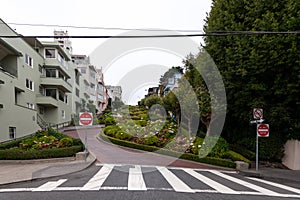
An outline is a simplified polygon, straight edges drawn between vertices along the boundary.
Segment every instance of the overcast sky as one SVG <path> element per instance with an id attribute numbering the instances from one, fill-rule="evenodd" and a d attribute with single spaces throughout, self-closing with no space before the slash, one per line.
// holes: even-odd
<path id="1" fill-rule="evenodd" d="M 54 30 L 68 30 L 69 35 L 113 35 L 125 33 L 124 31 L 95 29 L 90 29 L 63 27 L 41 27 L 14 25 L 9 23 L 61 25 L 83 27 L 96 27 L 140 29 L 147 28 L 155 28 L 171 30 L 202 30 L 207 13 L 209 13 L 211 5 L 211 0 L 107 0 L 54 0 L 48 1 L 24 0 L 9 0 L 1 2 L 1 12 L 0 17 L 14 29 L 19 33 L 23 35 L 52 35 Z M 128 67 L 127 73 L 133 70 L 133 67 L 144 66 L 153 64 L 158 65 L 165 66 L 166 69 L 173 66 L 181 65 L 182 58 L 171 55 L 166 55 L 165 51 L 160 56 L 158 52 L 148 51 L 142 56 L 139 50 L 138 55 L 144 59 L 135 62 L 136 57 L 128 53 L 128 58 L 123 57 L 111 63 L 122 67 L 122 71 L 116 67 L 110 67 L 115 69 L 110 71 L 101 63 L 91 63 L 99 67 L 104 68 L 105 83 L 114 85 L 118 84 L 123 77 L 126 70 Z M 73 49 L 73 54 L 81 54 L 90 55 L 106 40 L 102 39 L 72 39 Z M 150 83 L 142 87 L 133 94 L 129 95 L 125 101 L 132 103 L 143 96 L 147 87 L 156 84 Z M 192 38 L 198 45 L 202 42 L 200 37 Z"/>

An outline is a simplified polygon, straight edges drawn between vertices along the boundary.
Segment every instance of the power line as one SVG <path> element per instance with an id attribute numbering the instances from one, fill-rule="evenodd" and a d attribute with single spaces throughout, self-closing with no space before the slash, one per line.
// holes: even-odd
<path id="1" fill-rule="evenodd" d="M 22 26 L 29 26 L 46 27 L 50 27 L 69 28 L 85 29 L 104 30 L 111 30 L 130 31 L 151 31 L 155 32 L 160 31 L 169 31 L 186 32 L 201 32 L 201 30 L 168 30 L 156 28 L 130 28 L 112 27 L 105 27 L 87 26 L 82 26 L 66 25 L 48 24 L 40 24 L 22 23 L 6 23 L 8 24 Z"/>
<path id="2" fill-rule="evenodd" d="M 101 38 L 105 39 L 110 38 L 121 38 L 126 39 L 126 38 L 130 39 L 137 38 L 170 38 L 191 37 L 200 37 L 221 36 L 231 36 L 252 35 L 299 35 L 300 31 L 284 31 L 280 32 L 262 31 L 233 31 L 231 32 L 215 32 L 203 34 L 187 34 L 183 35 L 177 34 L 155 35 L 102 35 L 94 35 L 90 36 L 76 35 L 63 36 L 47 35 L 23 36 L 25 35 L 0 35 L 0 37 L 5 38 L 74 38 L 85 39 L 83 38 L 92 39 Z"/>

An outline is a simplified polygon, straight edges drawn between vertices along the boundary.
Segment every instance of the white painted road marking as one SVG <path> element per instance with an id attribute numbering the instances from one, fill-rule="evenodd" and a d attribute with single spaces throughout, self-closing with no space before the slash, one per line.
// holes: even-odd
<path id="1" fill-rule="evenodd" d="M 219 183 L 204 176 L 198 173 L 193 170 L 189 169 L 183 169 L 184 171 L 194 177 L 202 182 L 207 185 L 211 187 L 217 191 L 221 193 L 228 194 L 239 194 L 239 193 Z"/>
<path id="2" fill-rule="evenodd" d="M 162 174 L 167 181 L 173 188 L 176 192 L 194 193 L 196 192 L 193 190 L 187 185 L 176 176 L 170 171 L 167 168 L 163 167 L 157 167 L 158 171 Z"/>
<path id="3" fill-rule="evenodd" d="M 44 184 L 39 187 L 32 190 L 33 192 L 40 191 L 51 191 L 58 187 L 58 186 L 62 184 L 66 181 L 68 180 L 66 179 L 61 179 L 57 181 L 51 181 Z"/>
<path id="4" fill-rule="evenodd" d="M 87 182 L 80 190 L 99 190 L 111 172 L 114 166 L 112 165 L 105 165 L 98 171 L 99 172 Z"/>
<path id="5" fill-rule="evenodd" d="M 280 194 L 267 189 L 261 187 L 250 183 L 228 175 L 222 173 L 214 170 L 211 170 L 210 172 L 219 176 L 226 179 L 239 184 L 249 188 L 257 191 L 265 195 L 269 195 L 276 196 Z"/>
<path id="6" fill-rule="evenodd" d="M 144 181 L 143 176 L 141 169 L 141 166 L 136 165 L 135 168 L 131 168 L 129 169 L 128 184 L 128 190 L 141 190 L 146 191 L 147 189 Z"/>
<path id="7" fill-rule="evenodd" d="M 104 182 L 109 176 L 115 166 L 129 166 L 127 165 L 123 165 L 103 164 L 101 169 L 83 186 L 69 187 L 59 187 L 68 179 L 60 179 L 57 181 L 50 181 L 36 188 L 14 188 L 6 188 L 0 189 L 0 193 L 27 192 L 36 192 L 66 191 L 87 191 L 91 190 L 93 191 L 97 190 L 106 191 L 145 191 L 171 191 L 193 193 L 212 193 L 225 194 L 244 195 L 267 196 L 296 198 L 300 198 L 300 189 L 294 188 L 280 184 L 254 178 L 248 178 L 254 181 L 261 182 L 270 185 L 276 192 L 276 188 L 280 188 L 294 193 L 292 194 L 285 194 L 277 193 L 273 191 L 239 179 L 228 175 L 227 173 L 214 170 L 203 170 L 183 168 L 176 168 L 177 170 L 181 170 L 212 188 L 203 190 L 199 189 L 192 189 L 167 168 L 165 167 L 156 167 L 162 175 L 171 186 L 170 188 L 165 188 L 157 186 L 151 188 L 146 186 L 140 164 L 134 167 L 136 168 L 129 168 L 128 181 L 128 185 L 120 186 L 103 186 Z M 252 189 L 256 191 L 236 191 L 222 184 L 201 174 L 201 171 L 208 171 L 218 176 L 228 180 Z"/>
<path id="8" fill-rule="evenodd" d="M 300 189 L 295 188 L 288 186 L 272 182 L 256 178 L 248 177 L 248 179 L 254 180 L 260 182 L 273 186 L 286 190 L 299 194 L 300 194 Z"/>

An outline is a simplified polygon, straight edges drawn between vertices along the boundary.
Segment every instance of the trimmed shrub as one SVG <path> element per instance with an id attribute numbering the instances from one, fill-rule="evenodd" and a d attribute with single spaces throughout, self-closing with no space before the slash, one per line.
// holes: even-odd
<path id="1" fill-rule="evenodd" d="M 248 163 L 252 162 L 243 156 L 231 150 L 229 150 L 226 154 L 225 158 L 226 157 L 232 160 L 233 161 L 243 161 L 247 163 Z"/>
<path id="2" fill-rule="evenodd" d="M 129 134 L 121 130 L 120 130 L 115 134 L 115 138 L 122 140 L 130 140 L 134 137 Z"/>
<path id="3" fill-rule="evenodd" d="M 59 141 L 58 146 L 59 147 L 71 147 L 73 144 L 73 139 L 71 138 L 63 138 Z"/>
<path id="4" fill-rule="evenodd" d="M 201 154 L 199 155 L 204 155 L 208 153 L 208 156 L 218 158 L 222 158 L 225 156 L 229 149 L 229 145 L 226 141 L 226 140 L 221 137 L 220 138 L 213 136 L 207 136 L 204 141 L 206 143 L 203 143 L 201 148 L 199 152 Z M 214 144 L 216 140 L 217 140 L 216 144 Z"/>
<path id="5" fill-rule="evenodd" d="M 144 144 L 146 145 L 153 146 L 159 146 L 160 144 L 160 142 L 157 136 L 153 135 L 153 136 L 148 137 L 144 140 Z"/>
<path id="6" fill-rule="evenodd" d="M 245 147 L 235 144 L 231 144 L 230 147 L 230 149 L 240 154 L 244 157 L 250 160 L 255 160 L 255 156 L 256 156 L 254 152 L 251 151 L 246 149 Z"/>
<path id="7" fill-rule="evenodd" d="M 0 160 L 18 160 L 37 159 L 55 158 L 62 157 L 67 157 L 74 156 L 77 152 L 82 151 L 83 147 L 81 146 L 71 146 L 73 147 L 60 148 L 44 149 L 40 150 L 36 150 L 34 149 L 26 151 L 19 149 L 12 149 L 0 150 Z"/>

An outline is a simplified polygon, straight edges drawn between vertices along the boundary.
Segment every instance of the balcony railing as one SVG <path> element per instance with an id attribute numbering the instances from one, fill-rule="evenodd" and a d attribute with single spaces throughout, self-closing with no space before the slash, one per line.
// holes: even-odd
<path id="1" fill-rule="evenodd" d="M 41 84 L 44 85 L 49 85 L 58 87 L 58 88 L 64 92 L 71 92 L 72 90 L 72 85 L 68 82 L 65 80 L 61 78 L 51 77 L 47 77 L 44 75 L 42 75 L 41 78 Z"/>

